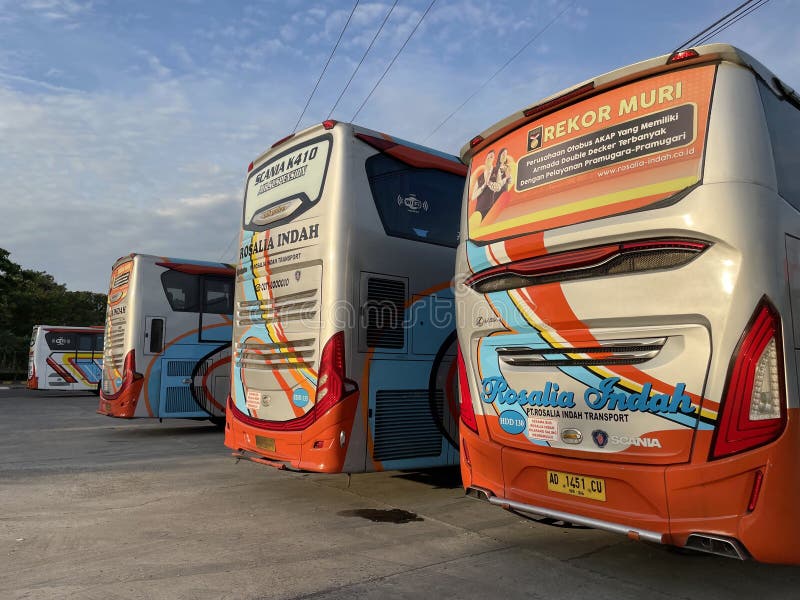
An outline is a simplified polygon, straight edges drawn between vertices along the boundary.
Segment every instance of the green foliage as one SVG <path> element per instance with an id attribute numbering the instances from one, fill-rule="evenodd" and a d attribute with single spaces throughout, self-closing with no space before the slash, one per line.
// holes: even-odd
<path id="1" fill-rule="evenodd" d="M 33 326 L 38 324 L 82 326 L 104 324 L 107 295 L 84 291 L 68 291 L 64 285 L 56 282 L 52 276 L 44 272 L 24 269 L 12 261 L 7 250 L 0 248 L 0 371 L 13 372 L 18 376 L 27 370 L 27 354 Z"/>

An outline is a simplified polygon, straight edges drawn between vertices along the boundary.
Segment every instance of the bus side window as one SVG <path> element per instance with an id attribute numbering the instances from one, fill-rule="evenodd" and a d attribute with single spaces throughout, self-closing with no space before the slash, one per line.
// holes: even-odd
<path id="1" fill-rule="evenodd" d="M 458 244 L 458 236 L 461 200 L 464 183 L 463 177 L 434 169 L 412 167 L 386 154 L 378 154 L 366 159 L 366 169 L 372 194 L 381 220 L 387 235 L 455 248 Z"/>
<path id="2" fill-rule="evenodd" d="M 78 352 L 92 352 L 94 344 L 93 335 L 86 334 L 82 334 L 78 336 Z"/>
<path id="3" fill-rule="evenodd" d="M 75 333 L 65 333 L 49 331 L 44 335 L 49 348 L 54 351 L 63 351 L 76 350 L 77 346 L 77 341 Z"/>
<path id="4" fill-rule="evenodd" d="M 233 305 L 234 287 L 232 279 L 223 279 L 206 277 L 204 284 L 203 312 L 217 314 L 232 314 L 233 310 Z"/>
<path id="5" fill-rule="evenodd" d="M 99 334 L 95 336 L 94 343 L 94 348 L 95 352 L 102 352 L 104 348 L 104 334 Z"/>
<path id="6" fill-rule="evenodd" d="M 160 318 L 153 318 L 150 322 L 149 348 L 148 352 L 156 354 L 162 352 L 163 348 L 164 332 L 164 319 Z"/>
<path id="7" fill-rule="evenodd" d="M 161 276 L 162 285 L 166 297 L 172 309 L 177 312 L 200 312 L 200 282 L 198 276 L 167 269 Z"/>

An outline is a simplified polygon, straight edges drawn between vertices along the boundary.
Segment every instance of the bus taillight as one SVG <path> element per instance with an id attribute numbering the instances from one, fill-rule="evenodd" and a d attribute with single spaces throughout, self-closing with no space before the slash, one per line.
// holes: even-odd
<path id="1" fill-rule="evenodd" d="M 768 443 L 778 438 L 783 431 L 787 421 L 785 398 L 782 342 L 780 330 L 780 319 L 774 307 L 765 298 L 759 305 L 734 354 L 726 385 L 719 424 L 712 447 L 712 459 L 720 458 L 745 451 Z"/>
<path id="2" fill-rule="evenodd" d="M 318 418 L 357 388 L 353 381 L 346 379 L 345 349 L 344 332 L 337 332 L 328 340 L 323 349 L 320 364 L 315 407 L 316 418 Z"/>
<path id="3" fill-rule="evenodd" d="M 699 53 L 693 49 L 686 49 L 674 52 L 667 60 L 667 64 L 670 64 L 683 61 L 688 60 L 699 57 Z"/>
<path id="4" fill-rule="evenodd" d="M 478 433 L 477 421 L 474 410 L 464 360 L 459 346 L 457 352 L 457 365 L 459 381 L 460 401 L 460 416 L 463 423 L 473 432 Z"/>

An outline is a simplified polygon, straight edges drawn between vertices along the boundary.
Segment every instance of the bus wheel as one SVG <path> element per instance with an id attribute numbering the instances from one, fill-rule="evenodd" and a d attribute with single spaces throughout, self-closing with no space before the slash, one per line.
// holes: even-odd
<path id="1" fill-rule="evenodd" d="M 208 420 L 218 428 L 223 429 L 225 425 L 225 417 L 209 417 L 209 419 Z"/>

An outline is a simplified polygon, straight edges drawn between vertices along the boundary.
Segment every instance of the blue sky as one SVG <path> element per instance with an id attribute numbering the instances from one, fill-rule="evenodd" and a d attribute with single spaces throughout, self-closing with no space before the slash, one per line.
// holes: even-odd
<path id="1" fill-rule="evenodd" d="M 133 251 L 189 258 L 233 261 L 247 164 L 277 139 L 290 132 L 353 5 L 350 1 L 277 0 L 245 1 L 0 0 L 0 242 L 22 266 L 48 271 L 71 289 L 105 290 L 114 259 Z M 455 154 L 470 137 L 521 107 L 598 74 L 668 51 L 741 2 L 737 0 L 675 0 L 668 2 L 529 0 L 438 0 L 356 122 Z M 757 57 L 790 85 L 800 90 L 800 2 L 773 0 L 713 40 L 735 44 Z M 360 3 L 300 127 L 325 119 L 392 2 L 387 1 Z M 430 0 L 401 0 L 333 117 L 347 122 L 429 4 Z M 566 12 L 513 63 L 434 135 L 434 128 L 542 26 L 568 6 Z"/>

